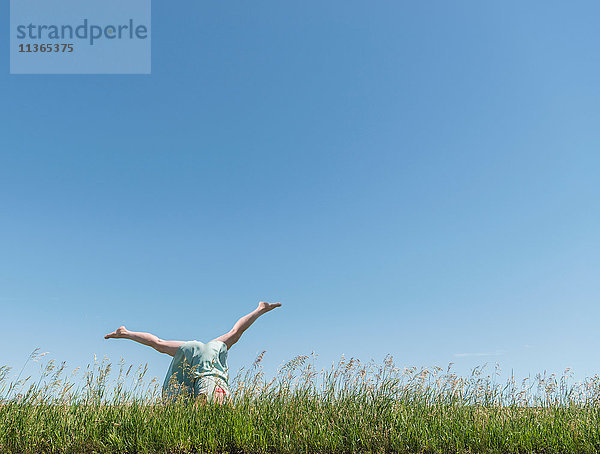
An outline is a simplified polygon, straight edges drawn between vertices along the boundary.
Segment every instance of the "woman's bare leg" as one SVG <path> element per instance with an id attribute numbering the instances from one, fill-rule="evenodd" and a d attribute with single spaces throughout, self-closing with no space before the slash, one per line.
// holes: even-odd
<path id="1" fill-rule="evenodd" d="M 258 317 L 276 308 L 281 306 L 281 303 L 274 303 L 260 302 L 258 306 L 255 310 L 239 319 L 229 332 L 213 340 L 223 341 L 226 345 L 229 350 L 240 338 L 243 332 L 255 322 Z"/>
<path id="2" fill-rule="evenodd" d="M 105 339 L 118 338 L 129 339 L 151 347 L 158 351 L 169 355 L 174 356 L 178 348 L 183 342 L 181 341 L 165 341 L 150 333 L 142 332 L 135 332 L 127 330 L 123 325 L 115 331 L 106 335 L 105 334 Z"/>

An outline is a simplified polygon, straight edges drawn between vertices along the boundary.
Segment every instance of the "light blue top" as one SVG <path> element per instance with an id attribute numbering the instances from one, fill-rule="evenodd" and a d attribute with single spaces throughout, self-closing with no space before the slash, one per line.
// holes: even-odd
<path id="1" fill-rule="evenodd" d="M 167 396 L 173 393 L 171 388 L 175 385 L 177 390 L 186 391 L 195 396 L 196 385 L 197 381 L 203 377 L 208 376 L 217 377 L 223 380 L 228 388 L 227 345 L 221 341 L 212 341 L 205 344 L 198 341 L 189 341 L 183 343 L 178 349 L 169 367 L 163 386 L 163 391 Z"/>

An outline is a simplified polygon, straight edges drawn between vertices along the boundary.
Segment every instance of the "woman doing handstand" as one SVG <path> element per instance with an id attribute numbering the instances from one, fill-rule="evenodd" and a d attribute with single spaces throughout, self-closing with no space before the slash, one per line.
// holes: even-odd
<path id="1" fill-rule="evenodd" d="M 238 320 L 230 331 L 205 344 L 198 341 L 165 341 L 150 333 L 129 331 L 123 326 L 105 336 L 105 339 L 117 338 L 129 339 L 151 347 L 159 352 L 167 354 L 173 357 L 163 385 L 163 396 L 165 400 L 172 400 L 181 394 L 197 397 L 203 397 L 218 403 L 223 403 L 225 398 L 230 398 L 231 393 L 229 388 L 227 358 L 228 351 L 240 338 L 243 332 L 260 316 L 282 305 L 279 303 L 260 302 L 256 309 Z"/>

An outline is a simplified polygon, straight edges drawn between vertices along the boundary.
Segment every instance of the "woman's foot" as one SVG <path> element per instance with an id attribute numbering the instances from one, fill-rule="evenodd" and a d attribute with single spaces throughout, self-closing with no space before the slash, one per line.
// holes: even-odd
<path id="1" fill-rule="evenodd" d="M 270 303 L 261 301 L 260 303 L 259 301 L 258 309 L 262 312 L 264 313 L 272 310 L 283 305 L 280 303 Z"/>
<path id="2" fill-rule="evenodd" d="M 127 332 L 128 332 L 125 326 L 121 326 L 116 330 L 115 331 L 104 336 L 105 339 L 116 338 L 126 338 L 127 336 Z"/>

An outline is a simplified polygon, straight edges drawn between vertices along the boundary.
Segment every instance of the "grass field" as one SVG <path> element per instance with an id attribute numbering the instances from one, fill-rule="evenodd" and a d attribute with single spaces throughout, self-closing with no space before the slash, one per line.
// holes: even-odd
<path id="1" fill-rule="evenodd" d="M 6 366 L 0 369 L 0 452 L 173 452 L 231 452 L 348 453 L 352 452 L 457 453 L 481 452 L 492 453 L 600 453 L 600 377 L 594 377 L 579 383 L 572 383 L 567 370 L 562 376 L 539 376 L 516 383 L 513 379 L 496 384 L 497 373 L 478 368 L 468 377 L 457 376 L 450 369 L 397 369 L 389 357 L 382 365 L 343 359 L 329 370 L 315 371 L 313 358 L 301 356 L 284 365 L 273 379 L 266 381 L 261 370 L 261 355 L 250 370 L 242 371 L 232 380 L 233 402 L 221 406 L 199 402 L 162 405 L 160 398 L 160 383 L 145 378 L 145 367 L 133 368 L 120 363 L 114 368 L 104 360 L 73 374 L 51 360 L 43 366 L 39 378 L 14 376 Z M 35 351 L 30 360 L 44 361 Z"/>

